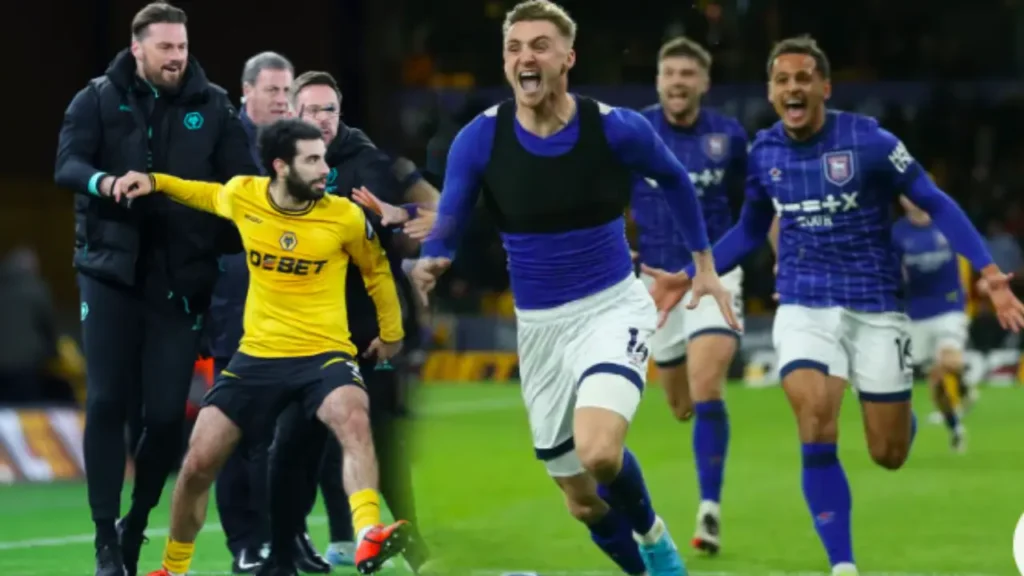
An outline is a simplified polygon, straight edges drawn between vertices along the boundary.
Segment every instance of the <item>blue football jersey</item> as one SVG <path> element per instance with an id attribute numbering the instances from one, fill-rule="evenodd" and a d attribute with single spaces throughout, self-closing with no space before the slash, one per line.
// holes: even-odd
<path id="1" fill-rule="evenodd" d="M 686 169 L 699 197 L 710 240 L 715 242 L 730 228 L 734 219 L 734 209 L 742 200 L 742 191 L 747 159 L 747 136 L 745 130 L 737 120 L 710 109 L 702 108 L 693 126 L 681 127 L 669 123 L 660 105 L 654 105 L 641 112 L 650 122 L 657 133 Z M 653 180 L 637 176 L 633 189 L 631 214 L 638 228 L 638 249 L 640 261 L 651 266 L 671 270 L 680 270 L 692 260 L 691 252 L 675 224 L 664 195 Z"/>
<path id="2" fill-rule="evenodd" d="M 780 223 L 777 288 L 781 303 L 818 307 L 838 306 L 862 312 L 902 311 L 903 307 L 901 264 L 891 240 L 891 211 L 899 194 L 923 172 L 897 138 L 880 127 L 875 119 L 847 112 L 828 111 L 823 129 L 807 141 L 795 141 L 786 134 L 781 122 L 758 133 L 750 152 L 747 187 L 747 200 L 772 202 Z"/>
<path id="3" fill-rule="evenodd" d="M 908 315 L 915 320 L 922 320 L 955 311 L 963 311 L 965 306 L 965 296 L 961 280 L 957 254 L 951 248 L 947 239 L 932 223 L 922 226 L 913 224 L 904 216 L 893 227 L 893 244 L 901 259 L 906 281 L 906 307 Z"/>

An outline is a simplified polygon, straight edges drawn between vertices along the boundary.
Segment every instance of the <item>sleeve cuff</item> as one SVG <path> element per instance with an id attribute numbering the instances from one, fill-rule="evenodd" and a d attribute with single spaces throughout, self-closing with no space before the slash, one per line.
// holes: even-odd
<path id="1" fill-rule="evenodd" d="M 87 189 L 89 193 L 97 196 L 101 195 L 98 188 L 99 184 L 104 177 L 108 174 L 104 172 L 97 172 L 90 178 L 87 185 Z"/>

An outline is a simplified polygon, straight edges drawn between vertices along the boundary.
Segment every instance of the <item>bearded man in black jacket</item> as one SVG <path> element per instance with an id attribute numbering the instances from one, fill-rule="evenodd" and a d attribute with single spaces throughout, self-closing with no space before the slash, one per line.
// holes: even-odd
<path id="1" fill-rule="evenodd" d="M 74 260 L 80 288 L 83 348 L 87 363 L 87 398 L 84 449 L 90 508 L 96 529 L 96 576 L 134 576 L 150 510 L 157 505 L 167 478 L 181 454 L 182 425 L 205 313 L 218 272 L 218 255 L 242 250 L 232 224 L 155 195 L 126 205 L 111 199 L 114 180 L 128 171 L 162 172 L 189 179 L 225 182 L 236 175 L 257 173 L 244 130 L 225 90 L 209 82 L 196 59 L 189 54 L 185 12 L 165 3 L 152 3 L 138 12 L 131 25 L 132 45 L 117 55 L 104 75 L 90 81 L 69 104 L 60 133 L 55 168 L 55 183 L 75 192 L 76 243 Z M 127 412 L 140 409 L 143 432 L 135 454 L 135 479 L 130 512 L 118 522 L 125 471 L 124 432 Z"/>

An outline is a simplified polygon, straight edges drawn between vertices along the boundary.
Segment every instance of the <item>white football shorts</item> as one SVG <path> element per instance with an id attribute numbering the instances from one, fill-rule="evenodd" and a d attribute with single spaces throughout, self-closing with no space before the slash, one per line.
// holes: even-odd
<path id="1" fill-rule="evenodd" d="M 622 281 L 596 294 L 550 309 L 516 311 L 520 380 L 537 457 L 545 462 L 551 476 L 571 476 L 582 472 L 583 468 L 574 451 L 573 434 L 574 410 L 579 407 L 599 407 L 617 412 L 629 421 L 633 418 L 645 386 L 649 353 L 648 342 L 656 327 L 657 313 L 652 299 L 641 282 L 631 275 Z M 580 388 L 585 378 L 589 382 Z"/>
<path id="2" fill-rule="evenodd" d="M 969 320 L 965 312 L 959 311 L 951 311 L 929 318 L 918 320 L 912 320 L 910 324 L 911 346 L 915 364 L 923 365 L 934 361 L 942 350 L 964 351 L 968 337 Z"/>
<path id="3" fill-rule="evenodd" d="M 655 332 L 650 341 L 650 346 L 653 359 L 660 366 L 674 366 L 685 360 L 688 341 L 703 334 L 726 334 L 739 337 L 738 333 L 729 327 L 715 300 L 709 297 L 702 298 L 695 309 L 690 310 L 685 307 L 692 301 L 692 293 L 688 292 L 679 305 L 668 313 L 665 324 Z M 721 277 L 721 281 L 733 296 L 733 309 L 742 327 L 743 323 L 743 314 L 742 289 L 743 273 L 742 268 L 738 267 Z M 649 287 L 654 279 L 642 273 L 641 277 L 645 285 Z"/>
<path id="4" fill-rule="evenodd" d="M 801 368 L 817 368 L 829 375 L 849 381 L 862 400 L 884 402 L 909 400 L 913 381 L 913 366 L 909 329 L 909 318 L 901 312 L 863 313 L 838 307 L 816 308 L 788 304 L 780 306 L 776 312 L 773 329 L 773 340 L 782 379 L 793 370 Z"/>

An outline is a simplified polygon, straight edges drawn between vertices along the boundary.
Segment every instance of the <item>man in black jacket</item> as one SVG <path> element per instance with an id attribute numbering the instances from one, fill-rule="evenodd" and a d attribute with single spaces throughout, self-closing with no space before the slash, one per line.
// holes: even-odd
<path id="1" fill-rule="evenodd" d="M 223 467 L 217 479 L 216 503 L 228 547 L 233 556 L 232 573 L 237 574 L 254 573 L 260 565 L 262 547 L 269 542 L 269 522 L 267 518 L 267 446 L 244 439 Z M 290 103 L 288 96 L 294 77 L 294 69 L 288 58 L 273 52 L 263 52 L 252 57 L 245 63 L 242 74 L 243 104 L 239 116 L 248 138 L 254 162 L 260 163 L 257 146 L 259 129 L 288 115 Z M 214 360 L 214 372 L 219 375 L 237 351 L 243 332 L 243 317 L 249 281 L 248 259 L 245 252 L 223 256 L 220 261 L 221 273 L 213 293 L 206 332 L 210 342 L 210 353 Z"/>
<path id="2" fill-rule="evenodd" d="M 303 539 L 305 520 L 315 501 L 318 481 L 322 490 L 330 524 L 331 542 L 328 558 L 335 564 L 351 564 L 351 551 L 344 545 L 353 538 L 346 497 L 341 482 L 341 450 L 337 443 L 329 440 L 325 428 L 318 423 L 302 419 L 300 414 L 286 412 L 282 417 L 271 453 L 271 519 L 273 532 L 291 531 Z M 330 73 L 308 71 L 297 78 L 292 90 L 295 112 L 301 118 L 318 126 L 328 146 L 327 160 L 332 169 L 328 179 L 328 192 L 349 197 L 353 189 L 364 185 L 387 202 L 399 204 L 435 205 L 439 196 L 438 191 L 425 182 L 410 162 L 392 158 L 378 149 L 361 130 L 349 127 L 340 121 L 341 93 Z M 350 272 L 346 292 L 350 329 L 353 341 L 360 350 L 360 367 L 371 398 L 371 424 L 380 467 L 380 492 L 394 514 L 412 522 L 413 537 L 405 557 L 416 568 L 426 560 L 426 548 L 417 534 L 411 482 L 411 465 L 400 421 L 404 412 L 403 376 L 398 364 L 379 364 L 375 358 L 367 358 L 362 354 L 378 333 L 375 308 L 361 279 Z M 414 349 L 419 332 L 411 304 L 414 297 L 411 285 L 401 270 L 402 251 L 397 233 L 390 228 L 381 226 L 380 218 L 371 214 L 367 219 L 372 223 L 391 262 L 404 312 L 407 348 Z M 302 560 L 272 546 L 270 564 L 286 564 Z"/>
<path id="3" fill-rule="evenodd" d="M 127 206 L 109 198 L 116 177 L 130 170 L 164 172 L 188 179 L 225 181 L 236 175 L 257 173 L 242 126 L 224 90 L 208 81 L 200 65 L 189 55 L 185 12 L 167 4 L 153 3 L 140 10 L 131 22 L 132 46 L 117 55 L 104 75 L 94 79 L 74 97 L 65 114 L 58 145 L 55 174 L 56 184 L 75 191 L 76 233 L 75 266 L 79 273 L 84 354 L 87 360 L 88 394 L 84 445 L 90 506 L 96 529 L 96 576 L 134 576 L 149 512 L 157 504 L 168 475 L 181 454 L 182 425 L 203 319 L 218 272 L 217 255 L 241 250 L 237 233 L 229 223 L 157 196 L 143 198 Z M 116 526 L 125 471 L 124 430 L 127 411 L 141 409 L 144 432 L 135 454 L 135 480 L 130 511 Z"/>

